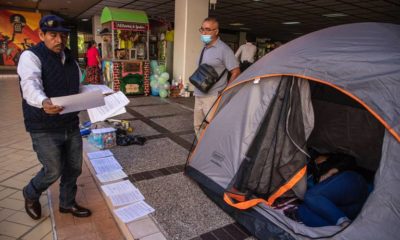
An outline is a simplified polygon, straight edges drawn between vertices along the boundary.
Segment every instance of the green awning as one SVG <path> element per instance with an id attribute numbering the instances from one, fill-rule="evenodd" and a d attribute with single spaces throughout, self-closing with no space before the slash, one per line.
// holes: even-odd
<path id="1" fill-rule="evenodd" d="M 102 24 L 113 21 L 127 22 L 148 24 L 149 22 L 147 16 L 147 15 L 144 11 L 136 10 L 124 9 L 108 7 L 105 7 L 102 11 L 101 18 L 101 22 Z"/>

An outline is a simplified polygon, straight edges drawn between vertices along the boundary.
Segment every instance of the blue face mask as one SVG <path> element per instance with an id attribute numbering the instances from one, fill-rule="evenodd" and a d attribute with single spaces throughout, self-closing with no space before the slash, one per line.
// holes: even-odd
<path id="1" fill-rule="evenodd" d="M 205 43 L 206 44 L 210 43 L 212 39 L 212 36 L 210 35 L 201 35 L 201 41 Z"/>

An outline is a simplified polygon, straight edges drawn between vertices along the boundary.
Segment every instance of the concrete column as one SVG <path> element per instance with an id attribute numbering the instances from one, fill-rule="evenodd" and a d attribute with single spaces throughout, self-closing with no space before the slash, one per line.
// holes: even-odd
<path id="1" fill-rule="evenodd" d="M 175 12 L 174 47 L 173 76 L 176 80 L 182 75 L 183 84 L 189 83 L 190 88 L 193 91 L 193 87 L 189 82 L 188 79 L 197 67 L 197 61 L 204 43 L 200 42 L 200 34 L 198 30 L 201 26 L 203 20 L 208 16 L 209 4 L 209 0 L 175 0 Z"/>
<path id="2" fill-rule="evenodd" d="M 247 33 L 245 32 L 240 32 L 239 35 L 239 46 L 241 46 L 241 45 L 246 43 L 246 37 Z"/>
<path id="3" fill-rule="evenodd" d="M 69 34 L 70 47 L 72 54 L 72 55 L 74 59 L 78 59 L 78 35 L 77 28 L 75 25 L 71 30 Z"/>
<path id="4" fill-rule="evenodd" d="M 97 44 L 102 42 L 102 38 L 101 38 L 100 34 L 99 34 L 102 29 L 100 20 L 100 16 L 98 15 L 96 15 L 92 17 L 92 28 L 93 40 L 95 40 Z"/>

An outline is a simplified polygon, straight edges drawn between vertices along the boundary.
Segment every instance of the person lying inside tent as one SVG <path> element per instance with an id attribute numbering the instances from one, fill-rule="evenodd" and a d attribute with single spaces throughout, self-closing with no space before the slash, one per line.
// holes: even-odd
<path id="1" fill-rule="evenodd" d="M 331 154 L 319 156 L 309 163 L 309 172 L 306 192 L 303 203 L 298 206 L 298 209 L 291 213 L 291 217 L 301 222 L 310 227 L 319 227 L 331 225 L 339 225 L 343 227 L 347 226 L 351 221 L 356 218 L 368 196 L 369 192 L 369 187 L 366 180 L 361 174 L 357 172 L 358 167 L 354 158 L 348 155 L 342 154 Z"/>

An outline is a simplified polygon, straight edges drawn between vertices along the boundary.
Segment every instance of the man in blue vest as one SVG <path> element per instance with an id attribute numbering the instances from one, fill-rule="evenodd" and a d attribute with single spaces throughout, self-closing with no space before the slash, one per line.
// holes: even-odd
<path id="1" fill-rule="evenodd" d="M 17 69 L 20 80 L 21 91 L 23 99 L 22 104 L 25 126 L 31 137 L 34 151 L 43 167 L 22 191 L 25 199 L 25 210 L 32 219 L 41 219 L 41 207 L 39 198 L 45 190 L 61 176 L 60 184 L 59 209 L 60 213 L 70 213 L 77 217 L 87 217 L 92 214 L 89 210 L 78 205 L 75 201 L 77 189 L 76 180 L 81 173 L 82 163 L 82 140 L 80 134 L 78 112 L 60 114 L 64 107 L 51 104 L 51 98 L 75 94 L 79 93 L 80 85 L 80 70 L 70 51 L 66 46 L 69 31 L 63 19 L 54 15 L 46 15 L 39 21 L 39 37 L 43 41 L 22 53 Z"/>

